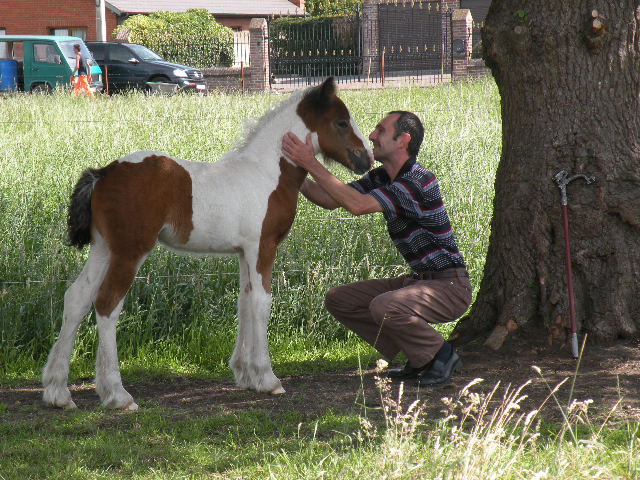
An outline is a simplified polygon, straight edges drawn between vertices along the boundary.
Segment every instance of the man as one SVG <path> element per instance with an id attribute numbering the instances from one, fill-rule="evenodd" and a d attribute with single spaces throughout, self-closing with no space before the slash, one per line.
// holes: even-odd
<path id="1" fill-rule="evenodd" d="M 458 250 L 446 210 L 441 199 L 438 183 L 434 175 L 415 161 L 423 138 L 424 129 L 418 117 L 411 112 L 393 111 L 381 120 L 369 136 L 373 146 L 374 159 L 383 164 L 353 183 L 345 184 L 329 172 L 314 156 L 311 135 L 304 143 L 289 131 L 283 138 L 283 153 L 295 163 L 308 171 L 314 181 L 306 179 L 301 188 L 303 195 L 315 204 L 328 209 L 343 207 L 355 216 L 383 211 L 391 239 L 411 268 L 413 273 L 396 278 L 367 280 L 331 289 L 326 296 L 326 307 L 334 317 L 373 346 L 383 355 L 392 359 L 402 350 L 409 360 L 404 367 L 390 370 L 389 377 L 404 380 L 416 378 L 421 387 L 447 382 L 461 366 L 460 358 L 454 350 L 430 324 L 454 321 L 465 313 L 471 301 L 471 286 L 462 256 Z"/>
<path id="2" fill-rule="evenodd" d="M 71 83 L 75 85 L 73 91 L 76 96 L 84 92 L 90 97 L 94 96 L 90 88 L 88 79 L 91 75 L 90 68 L 86 60 L 81 53 L 81 49 L 80 44 L 74 44 L 73 48 L 75 56 L 75 67 L 71 75 Z M 75 78 L 76 71 L 78 76 Z"/>

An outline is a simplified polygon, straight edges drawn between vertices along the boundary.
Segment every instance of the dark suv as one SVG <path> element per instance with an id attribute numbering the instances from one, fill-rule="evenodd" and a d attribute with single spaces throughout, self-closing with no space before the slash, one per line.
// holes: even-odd
<path id="1" fill-rule="evenodd" d="M 137 44 L 117 42 L 97 42 L 87 41 L 86 44 L 103 72 L 103 80 L 110 92 L 131 88 L 135 88 L 147 91 L 151 89 L 147 82 L 172 83 L 178 85 L 179 89 L 206 92 L 206 85 L 201 71 L 194 68 L 166 61 L 147 47 Z"/>

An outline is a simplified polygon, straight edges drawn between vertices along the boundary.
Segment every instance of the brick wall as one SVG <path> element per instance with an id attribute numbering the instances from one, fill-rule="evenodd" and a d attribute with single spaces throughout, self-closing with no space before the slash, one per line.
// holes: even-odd
<path id="1" fill-rule="evenodd" d="M 441 2 L 442 6 L 445 11 L 447 10 L 452 11 L 460 8 L 460 0 L 441 0 Z"/>
<path id="2" fill-rule="evenodd" d="M 30 35 L 50 35 L 53 28 L 73 27 L 86 29 L 87 35 L 86 40 L 96 40 L 96 27 L 95 0 L 23 0 L 17 1 L 1 0 L 0 5 L 0 28 L 6 29 L 6 34 L 11 35 L 25 34 Z M 106 7 L 107 27 L 107 38 L 111 38 L 111 33 L 117 25 L 115 14 Z"/>
<path id="3" fill-rule="evenodd" d="M 215 67 L 217 68 L 202 69 L 203 75 L 209 91 L 213 91 L 218 90 L 228 92 L 242 91 L 242 72 L 240 67 Z M 250 68 L 244 68 L 244 77 L 245 89 L 247 90 L 248 86 L 251 81 L 252 73 Z"/>

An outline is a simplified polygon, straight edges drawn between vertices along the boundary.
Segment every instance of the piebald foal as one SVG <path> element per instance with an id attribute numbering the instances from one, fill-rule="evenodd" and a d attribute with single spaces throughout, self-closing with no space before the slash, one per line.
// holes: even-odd
<path id="1" fill-rule="evenodd" d="M 138 152 L 117 160 L 103 168 L 86 170 L 78 181 L 71 199 L 68 222 L 69 243 L 79 248 L 91 243 L 88 260 L 79 276 L 65 293 L 63 322 L 59 336 L 49 355 L 43 374 L 44 402 L 52 407 L 75 408 L 67 384 L 70 357 L 79 324 L 94 303 L 99 337 L 96 365 L 96 389 L 104 406 L 111 408 L 136 409 L 137 405 L 122 384 L 117 358 L 116 325 L 126 295 L 140 266 L 158 242 L 177 252 L 205 254 L 235 254 L 239 256 L 240 290 L 238 305 L 239 324 L 235 348 L 229 363 L 239 387 L 277 394 L 285 392 L 272 369 L 267 343 L 267 326 L 271 305 L 271 274 L 277 246 L 287 235 L 295 217 L 298 192 L 307 173 L 281 155 L 281 139 L 288 130 L 303 138 L 312 131 L 315 149 L 357 173 L 363 173 L 371 167 L 373 157 L 364 137 L 351 118 L 343 102 L 336 96 L 334 80 L 330 78 L 320 86 L 296 93 L 262 118 L 241 146 L 214 163 L 203 163 L 174 159 L 158 152 Z"/>

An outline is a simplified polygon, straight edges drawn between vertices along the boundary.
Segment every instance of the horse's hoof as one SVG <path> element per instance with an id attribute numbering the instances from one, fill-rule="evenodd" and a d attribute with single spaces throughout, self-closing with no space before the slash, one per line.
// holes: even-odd
<path id="1" fill-rule="evenodd" d="M 286 390 L 280 385 L 271 390 L 270 393 L 270 394 L 274 395 L 278 395 L 286 393 Z"/>
<path id="2" fill-rule="evenodd" d="M 69 402 L 63 403 L 59 403 L 57 404 L 45 402 L 45 405 L 52 408 L 59 408 L 63 410 L 70 410 L 77 409 L 77 405 L 71 400 L 67 401 Z"/>
<path id="3" fill-rule="evenodd" d="M 124 407 L 124 410 L 133 411 L 138 410 L 139 406 L 134 402 L 133 401 Z"/>
<path id="4" fill-rule="evenodd" d="M 62 394 L 56 395 L 55 390 L 51 390 L 45 389 L 43 396 L 43 402 L 46 406 L 54 408 L 58 408 L 66 410 L 76 409 L 77 406 L 72 399 L 68 391 Z"/>

